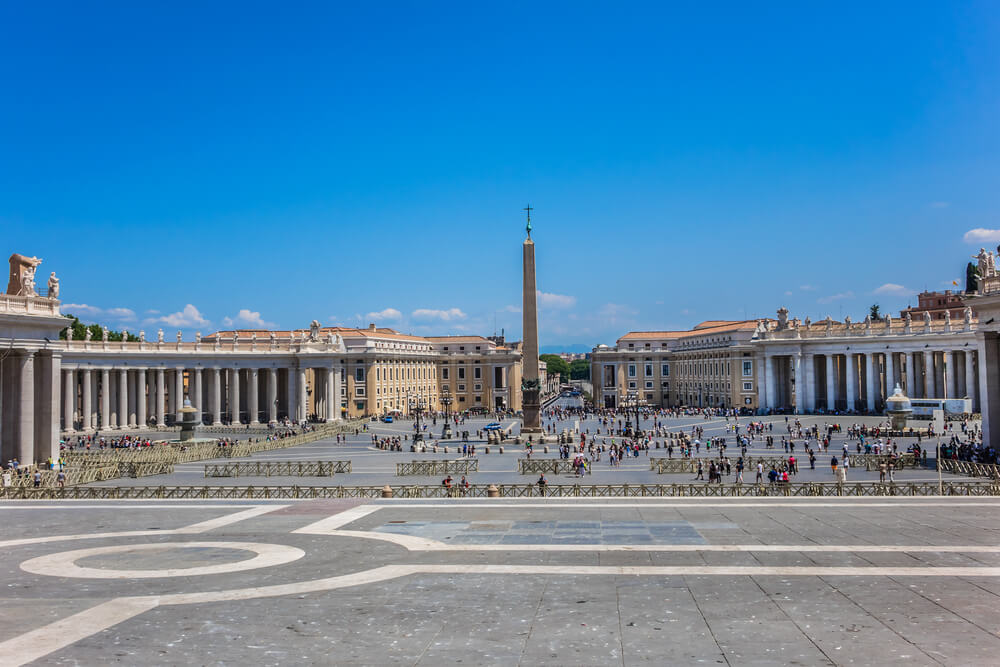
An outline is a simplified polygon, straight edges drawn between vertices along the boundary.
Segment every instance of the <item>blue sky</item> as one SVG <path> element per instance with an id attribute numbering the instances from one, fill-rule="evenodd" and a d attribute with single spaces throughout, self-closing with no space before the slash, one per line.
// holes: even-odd
<path id="1" fill-rule="evenodd" d="M 306 326 L 314 318 L 328 324 L 365 325 L 370 321 L 416 333 L 492 333 L 495 325 L 520 336 L 520 264 L 524 205 L 533 205 L 543 345 L 610 343 L 630 329 L 686 328 L 699 321 L 772 315 L 783 304 L 797 317 L 863 316 L 872 302 L 896 312 L 920 290 L 949 288 L 975 249 L 1000 243 L 1000 7 L 995 3 L 458 3 L 55 3 L 4 3 L 0 10 L 0 222 L 7 251 L 37 255 L 62 278 L 62 298 L 81 314 L 116 327 L 212 332 L 225 326 Z"/>

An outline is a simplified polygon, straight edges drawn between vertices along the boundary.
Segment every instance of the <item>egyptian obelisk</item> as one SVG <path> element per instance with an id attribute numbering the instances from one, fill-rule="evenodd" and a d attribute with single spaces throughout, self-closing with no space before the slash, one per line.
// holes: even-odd
<path id="1" fill-rule="evenodd" d="M 541 434 L 539 397 L 540 393 L 537 325 L 535 263 L 534 244 L 530 235 L 532 230 L 530 217 L 531 205 L 524 209 L 527 213 L 527 237 L 523 245 L 523 306 L 522 310 L 523 324 L 522 365 L 522 399 L 523 421 L 521 433 L 526 435 Z"/>

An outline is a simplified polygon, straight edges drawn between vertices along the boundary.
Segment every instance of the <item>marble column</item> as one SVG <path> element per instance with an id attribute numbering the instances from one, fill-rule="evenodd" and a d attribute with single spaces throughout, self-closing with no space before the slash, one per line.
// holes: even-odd
<path id="1" fill-rule="evenodd" d="M 277 421 L 277 386 L 278 382 L 277 373 L 277 369 L 272 367 L 268 370 L 267 381 L 267 394 L 268 416 L 268 423 L 274 423 Z"/>
<path id="2" fill-rule="evenodd" d="M 337 365 L 331 368 L 332 381 L 331 379 L 332 386 L 333 420 L 341 420 L 343 415 L 342 408 L 342 388 L 343 386 L 340 366 Z"/>
<path id="3" fill-rule="evenodd" d="M 810 412 L 816 411 L 817 406 L 817 399 L 818 391 L 816 374 L 815 369 L 815 354 L 804 354 L 804 361 L 805 366 L 804 371 L 805 387 L 804 398 L 804 409 Z"/>
<path id="4" fill-rule="evenodd" d="M 976 392 L 976 384 L 974 356 L 972 350 L 968 349 L 965 352 L 965 382 L 966 386 L 965 390 L 967 398 L 971 399 L 973 412 L 977 409 Z"/>
<path id="5" fill-rule="evenodd" d="M 856 410 L 858 379 L 858 375 L 857 366 L 854 354 L 849 351 L 845 352 L 846 370 L 846 399 L 847 403 L 846 408 L 849 411 Z"/>
<path id="6" fill-rule="evenodd" d="M 328 421 L 333 421 L 336 417 L 338 401 L 334 397 L 334 387 L 333 368 L 322 369 L 325 380 L 325 395 L 326 393 L 325 404 L 326 408 L 324 417 Z"/>
<path id="7" fill-rule="evenodd" d="M 248 423 L 254 425 L 259 425 L 259 404 L 258 395 L 259 383 L 258 368 L 249 368 L 247 371 L 247 376 L 248 394 L 247 398 L 248 416 Z"/>
<path id="8" fill-rule="evenodd" d="M 128 418 L 127 423 L 130 428 L 136 427 L 136 410 L 137 400 L 136 395 L 137 391 L 136 388 L 138 380 L 138 373 L 133 369 L 126 371 L 128 390 Z"/>
<path id="9" fill-rule="evenodd" d="M 915 365 L 914 352 L 910 351 L 905 353 L 906 375 L 905 392 L 907 396 L 912 398 L 916 397 L 917 384 L 915 381 Z"/>
<path id="10" fill-rule="evenodd" d="M 792 359 L 794 366 L 795 390 L 795 413 L 802 414 L 805 408 L 805 384 L 804 379 L 803 356 L 801 352 L 795 354 Z"/>
<path id="11" fill-rule="evenodd" d="M 194 396 L 192 404 L 197 410 L 195 417 L 195 422 L 199 424 L 203 423 L 204 414 L 203 403 L 203 388 L 202 384 L 203 380 L 202 371 L 201 367 L 192 370 L 193 376 L 189 376 L 189 383 L 193 381 L 193 390 Z"/>
<path id="12" fill-rule="evenodd" d="M 18 412 L 17 421 L 18 427 L 15 442 L 15 454 L 21 464 L 32 464 L 35 460 L 34 446 L 35 442 L 35 376 L 34 369 L 36 352 L 22 352 L 17 355 L 15 365 L 18 375 L 18 395 L 17 400 Z"/>
<path id="13" fill-rule="evenodd" d="M 829 353 L 825 355 L 826 361 L 826 381 L 827 411 L 832 412 L 835 410 L 835 396 L 836 392 L 834 359 L 833 355 Z"/>
<path id="14" fill-rule="evenodd" d="M 76 378 L 75 371 L 71 369 L 65 369 L 64 374 L 63 416 L 64 424 L 64 431 L 71 432 L 75 430 L 74 424 L 76 389 Z M 5 465 L 5 461 L 0 463 Z"/>
<path id="15" fill-rule="evenodd" d="M 286 382 L 288 419 L 291 420 L 297 420 L 298 416 L 297 393 L 297 370 L 290 367 L 287 371 L 287 384 Z"/>
<path id="16" fill-rule="evenodd" d="M 156 391 L 155 406 L 156 426 L 159 428 L 165 426 L 166 405 L 165 404 L 165 371 L 162 367 L 156 369 Z"/>
<path id="17" fill-rule="evenodd" d="M 123 429 L 127 427 L 129 421 L 128 406 L 128 371 L 124 369 L 119 369 L 117 373 L 118 375 L 118 428 Z"/>
<path id="18" fill-rule="evenodd" d="M 875 387 L 875 372 L 874 355 L 870 352 L 865 354 L 866 360 L 866 398 L 867 410 L 874 413 L 876 404 Z"/>
<path id="19" fill-rule="evenodd" d="M 230 386 L 230 404 L 229 415 L 232 425 L 237 425 L 241 423 L 240 416 L 240 371 L 237 367 L 229 370 Z"/>
<path id="20" fill-rule="evenodd" d="M 86 431 L 92 430 L 93 426 L 91 419 L 92 401 L 92 371 L 88 368 L 84 368 L 82 374 L 81 426 L 81 430 Z"/>
<path id="21" fill-rule="evenodd" d="M 767 409 L 774 409 L 776 406 L 776 383 L 774 361 L 773 356 L 765 356 L 765 362 L 766 406 L 763 406 Z"/>
<path id="22" fill-rule="evenodd" d="M 60 450 L 59 427 L 59 418 L 61 356 L 47 351 L 43 351 L 35 354 L 33 410 L 33 423 L 34 427 L 33 440 L 33 455 L 35 463 L 45 463 L 50 459 L 54 461 L 58 459 Z"/>
<path id="23" fill-rule="evenodd" d="M 222 425 L 221 396 L 221 369 L 218 367 L 213 367 L 211 375 L 211 393 L 212 391 L 211 408 L 212 414 L 211 421 L 212 425 L 217 426 Z"/>
<path id="24" fill-rule="evenodd" d="M 100 372 L 100 426 L 103 431 L 111 427 L 110 414 L 110 370 L 107 368 L 102 368 Z"/>
<path id="25" fill-rule="evenodd" d="M 933 351 L 924 351 L 924 393 L 923 398 L 936 398 L 934 390 L 935 379 L 934 374 Z"/>
<path id="26" fill-rule="evenodd" d="M 173 403 L 174 424 L 180 424 L 183 418 L 183 414 L 179 411 L 184 407 L 184 374 L 185 370 L 183 367 L 175 368 L 174 377 L 174 385 L 171 392 L 174 398 Z"/>
<path id="27" fill-rule="evenodd" d="M 142 368 L 137 370 L 136 375 L 136 419 L 137 427 L 143 429 L 148 428 L 148 415 L 147 411 L 148 405 L 147 393 L 148 381 L 148 376 L 147 369 Z"/>
<path id="28" fill-rule="evenodd" d="M 885 355 L 885 399 L 892 395 L 895 385 L 895 373 L 894 352 L 887 352 Z"/>
<path id="29" fill-rule="evenodd" d="M 943 351 L 944 375 L 944 380 L 942 389 L 944 394 L 943 398 L 954 398 L 956 385 L 955 370 L 953 361 L 954 357 L 950 350 Z"/>
<path id="30" fill-rule="evenodd" d="M 298 397 L 297 413 L 297 420 L 304 423 L 307 419 L 307 399 L 306 376 L 306 370 L 303 368 L 298 368 L 295 372 L 297 389 L 296 393 Z"/>

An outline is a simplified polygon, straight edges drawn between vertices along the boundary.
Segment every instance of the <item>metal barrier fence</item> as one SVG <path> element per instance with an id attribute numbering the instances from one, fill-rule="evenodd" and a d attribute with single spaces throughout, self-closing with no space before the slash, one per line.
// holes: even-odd
<path id="1" fill-rule="evenodd" d="M 291 447 L 352 431 L 366 420 L 355 420 L 350 422 L 338 422 L 320 425 L 306 433 L 269 441 L 245 442 L 232 446 L 221 446 L 214 442 L 187 444 L 161 444 L 145 447 L 63 452 L 62 457 L 66 463 L 65 474 L 65 486 L 73 486 L 124 477 L 136 478 L 151 475 L 173 473 L 175 464 L 209 459 L 246 457 L 260 452 Z M 21 488 L 34 486 L 33 474 L 0 476 L 0 485 Z M 41 483 L 42 487 L 55 487 L 58 483 L 57 479 L 58 471 L 43 469 Z"/>
<path id="2" fill-rule="evenodd" d="M 518 459 L 518 472 L 521 474 L 564 474 L 577 472 L 573 459 L 553 459 L 542 458 L 538 459 Z"/>
<path id="3" fill-rule="evenodd" d="M 972 477 L 984 477 L 991 478 L 995 480 L 1000 479 L 1000 466 L 991 464 L 984 464 L 951 459 L 940 459 L 939 465 L 942 472 L 954 473 Z"/>
<path id="4" fill-rule="evenodd" d="M 848 456 L 850 467 L 856 468 L 860 468 L 864 467 L 866 471 L 878 470 L 884 462 L 886 466 L 893 457 L 887 454 L 853 454 Z M 919 467 L 920 461 L 911 453 L 904 453 L 896 456 L 894 466 L 896 470 L 907 468 L 915 468 Z"/>
<path id="5" fill-rule="evenodd" d="M 473 485 L 466 489 L 436 485 L 402 485 L 392 488 L 391 496 L 396 498 L 495 497 L 800 497 L 938 496 L 939 488 L 937 482 L 909 482 L 887 483 L 862 482 L 857 483 L 721 484 L 663 484 L 549 485 L 525 484 Z M 124 487 L 74 486 L 63 488 L 15 487 L 0 489 L 0 498 L 9 499 L 293 499 L 331 498 L 385 498 L 385 488 L 378 486 L 158 486 Z M 1000 496 L 1000 483 L 993 481 L 956 481 L 943 483 L 941 489 L 944 496 Z"/>
<path id="6" fill-rule="evenodd" d="M 396 463 L 396 476 L 432 475 L 456 473 L 462 474 L 478 472 L 478 459 L 472 459 L 416 461 Z"/>
<path id="7" fill-rule="evenodd" d="M 351 461 L 251 461 L 221 464 L 208 464 L 204 466 L 204 477 L 270 476 L 332 476 L 336 473 L 350 473 L 352 469 Z"/>
<path id="8" fill-rule="evenodd" d="M 660 474 L 679 473 L 693 473 L 697 471 L 698 461 L 701 461 L 706 471 L 711 462 L 719 463 L 719 458 L 658 458 L 654 457 L 650 459 L 650 469 Z M 763 464 L 765 472 L 770 470 L 772 466 L 778 469 L 787 463 L 787 459 L 771 457 L 755 457 L 749 456 L 744 459 L 745 471 L 749 472 L 754 471 L 758 462 Z M 730 457 L 730 464 L 734 469 L 738 457 Z M 797 464 L 802 463 L 797 457 Z"/>

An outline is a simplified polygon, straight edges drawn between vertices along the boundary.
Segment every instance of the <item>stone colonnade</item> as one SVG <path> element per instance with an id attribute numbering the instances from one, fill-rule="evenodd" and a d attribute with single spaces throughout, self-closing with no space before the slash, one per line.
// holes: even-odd
<path id="1" fill-rule="evenodd" d="M 59 454 L 59 393 L 60 355 L 46 350 L 12 349 L 2 355 L 0 386 L 2 401 L 2 414 L 0 418 L 0 465 L 6 466 L 8 461 L 15 459 L 24 464 L 46 461 L 50 457 L 57 458 Z"/>
<path id="2" fill-rule="evenodd" d="M 180 365 L 103 365 L 98 362 L 69 362 L 63 365 L 60 397 L 62 429 L 65 433 L 163 427 L 179 422 L 185 398 L 198 410 L 197 422 L 208 425 L 239 424 L 264 424 L 287 418 L 298 422 L 306 419 L 306 369 L 312 368 L 315 380 L 313 384 L 314 400 L 323 409 L 316 414 L 328 421 L 340 419 L 342 400 L 342 367 L 338 360 L 318 366 L 304 363 L 295 366 L 217 365 L 200 365 L 193 368 Z M 60 379 L 56 377 L 55 386 L 59 393 Z"/>
<path id="3" fill-rule="evenodd" d="M 979 364 L 975 344 L 956 349 L 923 347 L 894 350 L 883 344 L 881 351 L 872 348 L 831 350 L 805 348 L 782 354 L 785 350 L 766 351 L 758 384 L 764 388 L 761 403 L 764 409 L 793 409 L 797 412 L 856 410 L 874 412 L 883 410 L 885 401 L 898 383 L 910 398 L 971 398 L 974 412 L 979 410 Z"/>

